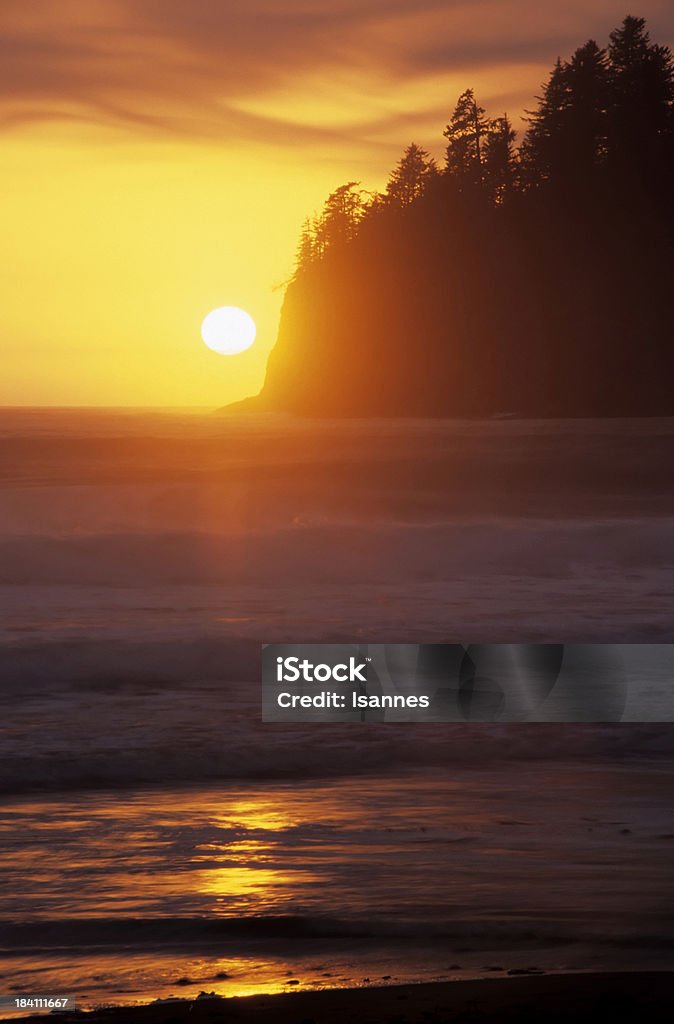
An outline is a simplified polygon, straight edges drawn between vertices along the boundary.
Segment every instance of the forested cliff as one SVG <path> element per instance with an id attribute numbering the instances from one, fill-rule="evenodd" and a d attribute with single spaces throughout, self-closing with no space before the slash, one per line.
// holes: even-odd
<path id="1" fill-rule="evenodd" d="M 445 130 L 446 154 L 442 167 L 417 145 L 408 146 L 382 194 L 366 195 L 357 182 L 349 182 L 330 195 L 321 214 L 306 223 L 299 246 L 296 273 L 287 288 L 276 347 L 272 351 L 258 407 L 315 415 L 529 415 L 540 416 L 674 414 L 674 67 L 670 50 L 651 41 L 642 19 L 627 17 L 603 50 L 592 40 L 555 65 L 519 144 L 507 115 L 489 119 L 471 89 L 462 94 Z"/>

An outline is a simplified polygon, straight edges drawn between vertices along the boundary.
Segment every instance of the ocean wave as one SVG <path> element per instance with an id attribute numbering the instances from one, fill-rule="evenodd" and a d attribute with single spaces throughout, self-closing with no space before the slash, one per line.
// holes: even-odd
<path id="1" fill-rule="evenodd" d="M 630 946 L 637 940 L 628 930 L 608 936 L 598 923 L 595 928 L 576 921 L 529 924 L 513 922 L 427 919 L 407 920 L 387 915 L 381 917 L 341 918 L 325 915 L 279 916 L 253 916 L 212 918 L 190 917 L 125 918 L 121 917 L 77 919 L 65 918 L 35 922 L 5 922 L 0 925 L 0 952 L 35 955 L 57 951 L 93 955 L 107 946 L 132 950 L 140 948 L 171 949 L 222 946 L 232 943 L 278 944 L 279 940 L 299 942 L 321 939 L 378 939 L 387 941 L 436 939 L 462 945 L 470 951 L 564 945 L 583 940 L 610 946 Z M 660 948 L 674 945 L 671 935 L 664 933 L 638 934 L 638 945 Z"/>
<path id="2" fill-rule="evenodd" d="M 453 724 L 301 725 L 262 725 L 258 706 L 236 703 L 217 686 L 185 690 L 140 688 L 130 691 L 116 686 L 115 691 L 91 690 L 44 694 L 37 699 L 33 719 L 18 715 L 0 752 L 0 789 L 4 794 L 153 786 L 183 786 L 207 781 L 250 780 L 304 780 L 423 769 L 497 766 L 512 761 L 578 760 L 587 765 L 674 758 L 674 725 L 623 724 L 609 725 L 538 724 L 534 725 Z"/>
<path id="3" fill-rule="evenodd" d="M 314 581 L 365 584 L 369 582 L 414 582 L 479 575 L 497 577 L 508 575 L 532 579 L 580 577 L 591 584 L 593 577 L 612 571 L 674 573 L 674 520 L 581 521 L 513 520 L 462 522 L 438 524 L 329 523 L 307 515 L 286 526 L 237 534 L 201 532 L 115 533 L 54 536 L 34 535 L 0 540 L 0 585 L 144 585 L 274 584 L 299 585 Z"/>

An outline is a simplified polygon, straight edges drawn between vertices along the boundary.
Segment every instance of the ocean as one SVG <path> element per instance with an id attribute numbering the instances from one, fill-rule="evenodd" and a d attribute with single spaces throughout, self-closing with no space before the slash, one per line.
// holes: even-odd
<path id="1" fill-rule="evenodd" d="M 674 730 L 669 724 L 543 725 L 426 724 L 262 725 L 260 718 L 260 644 L 270 642 L 668 643 L 674 641 L 674 482 L 670 469 L 674 419 L 586 421 L 308 420 L 190 410 L 0 410 L 0 946 L 6 954 L 0 977 L 5 992 L 68 992 L 87 1005 L 216 991 L 227 994 L 467 975 L 512 970 L 672 965 L 674 809 L 671 798 Z"/>

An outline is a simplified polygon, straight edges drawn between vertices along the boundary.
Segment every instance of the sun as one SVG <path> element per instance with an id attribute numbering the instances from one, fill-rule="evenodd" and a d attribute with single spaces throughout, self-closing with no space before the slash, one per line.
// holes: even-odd
<path id="1" fill-rule="evenodd" d="M 212 351 L 222 355 L 235 355 L 248 349 L 254 342 L 256 335 L 256 326 L 254 321 L 248 313 L 237 307 L 225 306 L 214 309 L 204 318 L 201 328 L 201 335 L 204 342 Z"/>

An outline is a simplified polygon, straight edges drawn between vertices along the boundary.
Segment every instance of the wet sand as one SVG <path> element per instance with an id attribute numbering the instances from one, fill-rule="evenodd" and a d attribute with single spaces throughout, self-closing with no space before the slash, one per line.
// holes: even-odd
<path id="1" fill-rule="evenodd" d="M 674 1014 L 674 972 L 626 972 L 618 973 L 590 973 L 503 977 L 483 980 L 304 992 L 225 999 L 202 997 L 192 1001 L 167 1002 L 139 1007 L 109 1008 L 83 1013 L 57 1015 L 61 1021 L 81 1021 L 91 1024 L 189 1024 L 230 1021 L 272 1024 L 341 1024 L 345 1021 L 397 1024 L 428 1024 L 434 1022 L 517 1022 L 521 1024 L 546 1024 L 636 1021 L 642 1024 L 671 1021 Z M 21 1019 L 40 1022 L 45 1016 Z"/>

